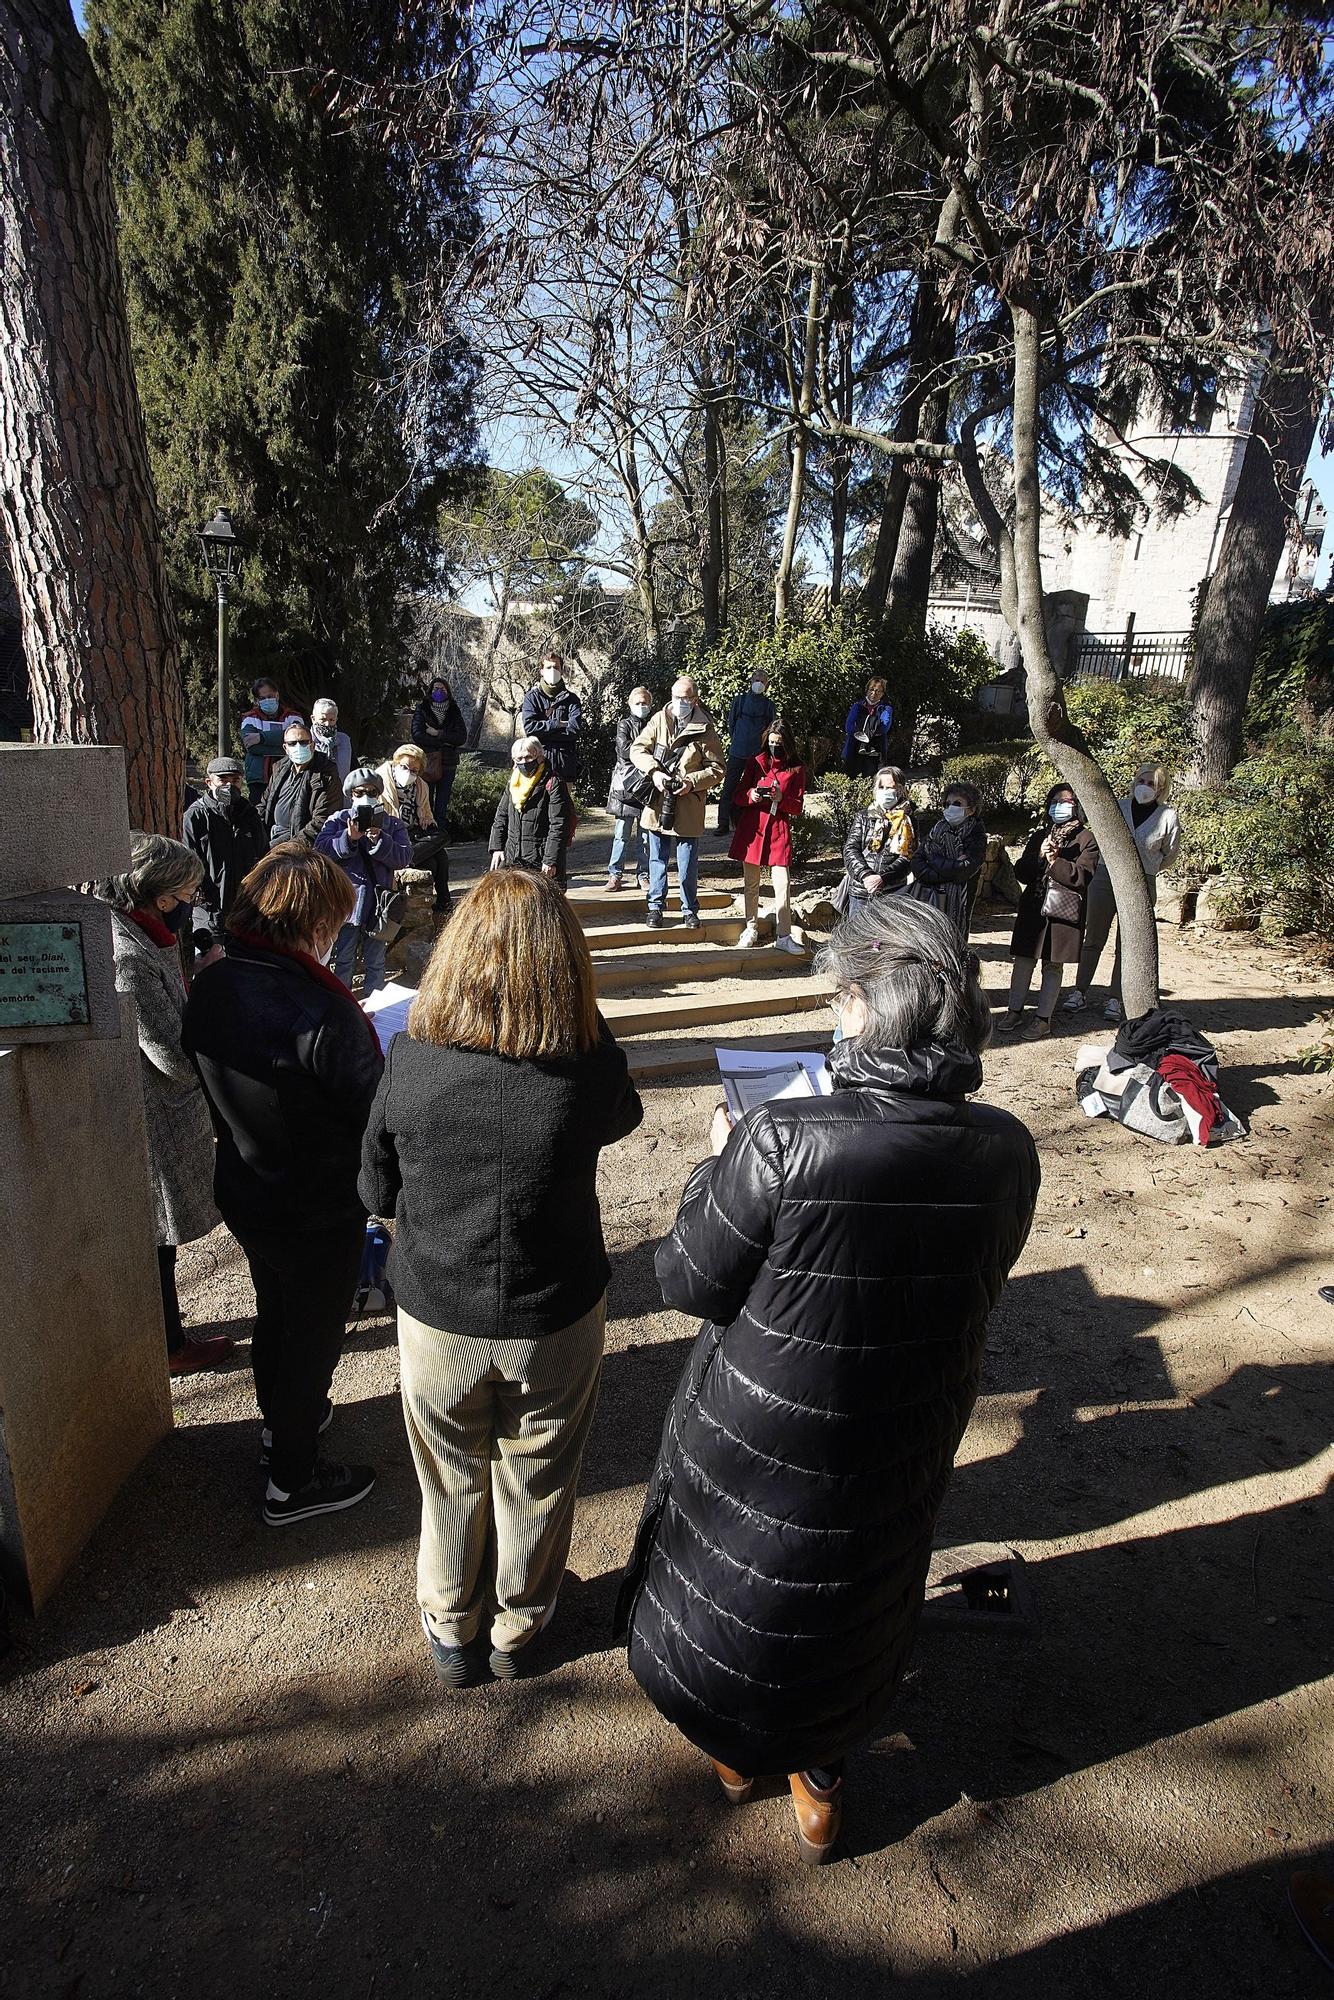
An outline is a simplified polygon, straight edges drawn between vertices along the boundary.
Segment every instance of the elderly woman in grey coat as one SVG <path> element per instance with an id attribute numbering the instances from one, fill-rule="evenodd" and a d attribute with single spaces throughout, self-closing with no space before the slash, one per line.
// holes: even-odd
<path id="1" fill-rule="evenodd" d="M 183 843 L 154 834 L 133 833 L 129 869 L 99 886 L 99 894 L 112 905 L 116 990 L 135 1001 L 149 1160 L 169 1370 L 174 1376 L 213 1367 L 233 1352 L 234 1344 L 228 1336 L 188 1340 L 182 1326 L 175 1280 L 177 1247 L 209 1234 L 220 1222 L 212 1197 L 214 1141 L 210 1116 L 196 1070 L 181 1048 L 181 1028 L 186 996 L 177 938 L 189 923 L 193 898 L 203 872 L 199 857 Z"/>

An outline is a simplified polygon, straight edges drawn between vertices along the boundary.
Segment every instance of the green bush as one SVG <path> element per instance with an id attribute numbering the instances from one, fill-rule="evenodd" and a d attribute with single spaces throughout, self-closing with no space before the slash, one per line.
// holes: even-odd
<path id="1" fill-rule="evenodd" d="M 1184 690 L 1178 683 L 1156 680 L 1117 683 L 1085 682 L 1067 689 L 1067 707 L 1073 721 L 1081 728 L 1117 793 L 1127 793 L 1136 768 L 1143 762 L 1162 763 L 1171 775 L 1182 768 L 1188 759 L 1192 739 Z"/>
<path id="2" fill-rule="evenodd" d="M 1334 603 L 1325 597 L 1270 608 L 1258 651 L 1245 720 L 1245 736 L 1250 743 L 1298 742 L 1319 716 L 1334 706 Z"/>
<path id="3" fill-rule="evenodd" d="M 851 778 L 842 772 L 831 771 L 822 774 L 813 787 L 825 802 L 818 819 L 841 850 L 846 839 L 855 813 L 870 802 L 871 785 L 864 778 Z"/>
<path id="4" fill-rule="evenodd" d="M 954 636 L 936 626 L 921 634 L 889 625 L 879 639 L 877 669 L 886 680 L 895 715 L 892 750 L 896 760 L 905 765 L 916 761 L 919 725 L 926 716 L 942 718 L 961 729 L 976 714 L 977 690 L 996 673 L 996 665 L 982 640 L 968 628 Z"/>
<path id="5" fill-rule="evenodd" d="M 1334 818 L 1328 808 L 1334 782 L 1334 742 L 1309 736 L 1298 749 L 1268 753 L 1239 763 L 1226 786 L 1189 794 L 1182 814 L 1183 842 L 1178 868 L 1196 878 L 1219 872 L 1238 876 L 1248 905 L 1259 912 L 1262 929 L 1273 935 L 1316 930 L 1326 936 L 1334 932 Z"/>
<path id="6" fill-rule="evenodd" d="M 697 638 L 688 646 L 682 671 L 694 677 L 702 700 L 722 732 L 732 699 L 745 691 L 755 671 L 769 676 L 769 692 L 792 731 L 803 759 L 815 769 L 822 769 L 841 754 L 845 716 L 873 673 L 879 670 L 863 626 L 838 614 L 826 624 L 811 627 L 786 625 L 775 634 L 742 627 L 730 629 L 710 648 Z"/>
<path id="7" fill-rule="evenodd" d="M 448 816 L 452 839 L 470 841 L 484 838 L 489 834 L 496 807 L 509 779 L 509 768 L 485 764 L 476 753 L 466 752 L 461 756 L 450 798 Z"/>
<path id="8" fill-rule="evenodd" d="M 942 791 L 949 783 L 968 782 L 980 793 L 982 815 L 1008 807 L 1023 808 L 1038 804 L 1058 777 L 1039 747 L 1031 739 L 1016 739 L 958 753 L 943 762 L 940 781 Z"/>

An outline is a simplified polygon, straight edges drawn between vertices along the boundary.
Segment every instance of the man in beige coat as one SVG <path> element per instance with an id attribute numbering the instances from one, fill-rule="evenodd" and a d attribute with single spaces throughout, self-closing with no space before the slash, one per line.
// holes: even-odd
<path id="1" fill-rule="evenodd" d="M 710 715 L 699 705 L 695 683 L 687 676 L 674 682 L 669 703 L 652 717 L 630 748 L 631 761 L 654 781 L 655 798 L 643 811 L 641 824 L 647 836 L 649 854 L 648 927 L 661 928 L 667 889 L 669 846 L 674 839 L 682 910 L 681 927 L 694 928 L 698 923 L 698 848 L 705 826 L 707 794 L 721 783 L 725 769 L 725 752 Z"/>

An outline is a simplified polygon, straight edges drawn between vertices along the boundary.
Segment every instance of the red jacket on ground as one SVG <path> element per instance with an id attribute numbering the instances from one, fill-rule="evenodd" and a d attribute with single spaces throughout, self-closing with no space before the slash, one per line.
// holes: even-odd
<path id="1" fill-rule="evenodd" d="M 765 751 L 745 764 L 739 785 L 730 803 L 740 814 L 729 850 L 730 858 L 747 863 L 786 867 L 792 864 L 793 850 L 790 822 L 801 816 L 804 808 L 805 772 L 803 764 L 781 766 Z M 767 809 L 771 800 L 775 810 Z"/>

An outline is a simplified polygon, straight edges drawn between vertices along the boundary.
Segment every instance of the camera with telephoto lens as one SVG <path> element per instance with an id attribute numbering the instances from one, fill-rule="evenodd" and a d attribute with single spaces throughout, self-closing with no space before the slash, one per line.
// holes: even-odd
<path id="1" fill-rule="evenodd" d="M 675 793 L 672 787 L 671 774 L 668 774 L 669 780 L 668 786 L 659 792 L 656 811 L 659 823 L 659 829 L 664 832 L 669 832 L 673 829 L 677 802 Z"/>

